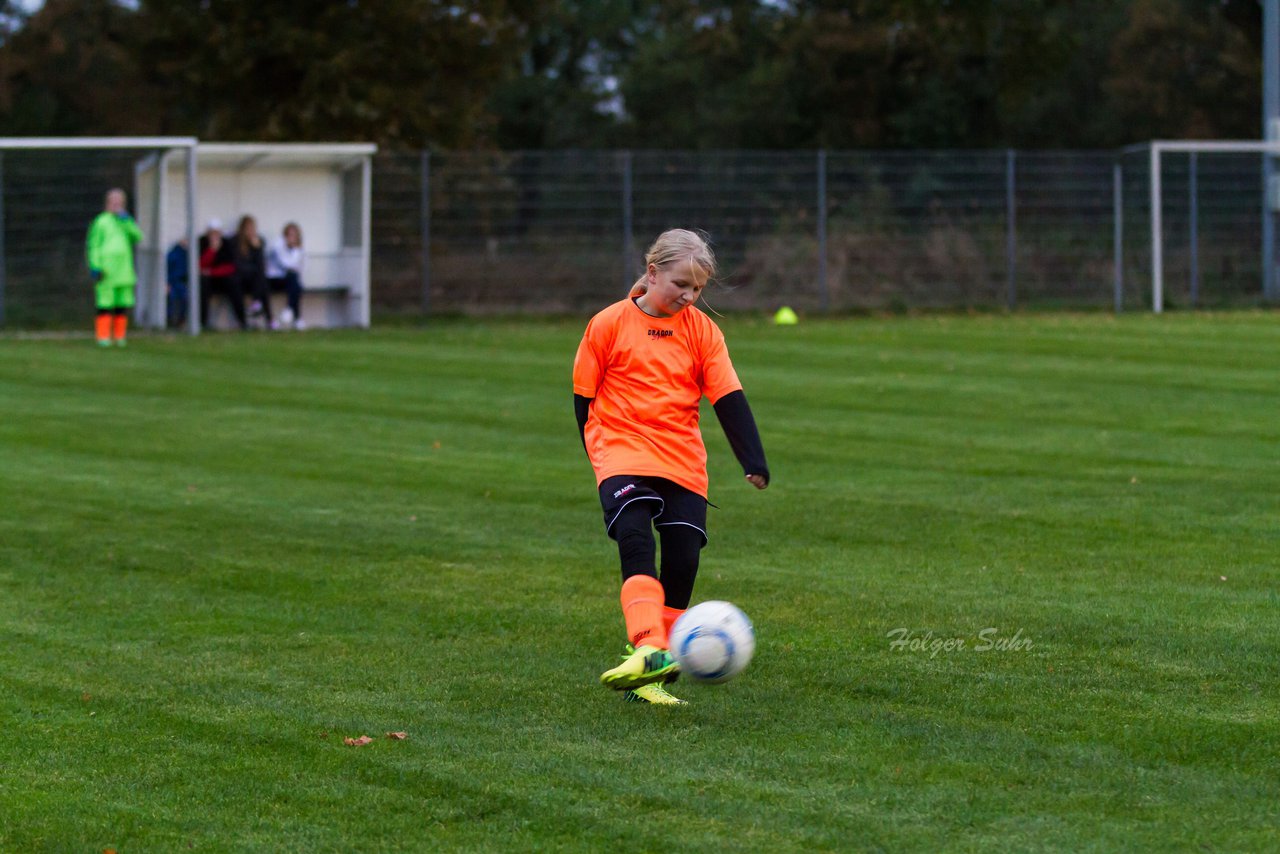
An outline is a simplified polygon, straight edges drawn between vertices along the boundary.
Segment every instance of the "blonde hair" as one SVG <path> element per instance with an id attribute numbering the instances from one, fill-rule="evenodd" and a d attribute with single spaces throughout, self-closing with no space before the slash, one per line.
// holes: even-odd
<path id="1" fill-rule="evenodd" d="M 629 296 L 634 298 L 647 292 L 647 278 L 649 265 L 664 269 L 678 262 L 687 261 L 691 268 L 697 265 L 709 281 L 715 277 L 717 269 L 715 256 L 704 236 L 696 232 L 684 229 L 671 229 L 661 233 L 648 250 L 645 256 L 645 271 L 632 287 Z"/>

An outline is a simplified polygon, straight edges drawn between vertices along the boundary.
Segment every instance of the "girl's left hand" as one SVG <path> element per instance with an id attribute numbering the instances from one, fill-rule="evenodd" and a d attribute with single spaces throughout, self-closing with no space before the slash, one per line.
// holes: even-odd
<path id="1" fill-rule="evenodd" d="M 747 481 L 757 489 L 762 490 L 768 486 L 768 482 L 763 475 L 756 474 L 749 474 L 745 476 Z"/>

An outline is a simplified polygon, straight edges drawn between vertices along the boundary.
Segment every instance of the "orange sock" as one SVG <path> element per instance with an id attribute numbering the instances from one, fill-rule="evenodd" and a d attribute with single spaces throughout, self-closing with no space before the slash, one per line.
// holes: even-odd
<path id="1" fill-rule="evenodd" d="M 126 336 L 128 321 L 128 316 L 124 314 L 114 315 L 114 338 L 117 340 L 124 340 Z"/>
<path id="2" fill-rule="evenodd" d="M 649 645 L 664 649 L 668 648 L 668 640 L 663 618 L 664 591 L 658 579 L 645 575 L 630 576 L 623 584 L 620 598 L 629 640 L 635 646 Z"/>
<path id="3" fill-rule="evenodd" d="M 95 327 L 96 337 L 98 341 L 109 341 L 111 337 L 111 328 L 112 316 L 108 314 L 98 314 L 95 319 Z"/>
<path id="4" fill-rule="evenodd" d="M 679 617 L 685 613 L 685 609 L 676 609 L 664 605 L 663 610 L 663 618 L 664 626 L 669 639 L 672 627 Z"/>

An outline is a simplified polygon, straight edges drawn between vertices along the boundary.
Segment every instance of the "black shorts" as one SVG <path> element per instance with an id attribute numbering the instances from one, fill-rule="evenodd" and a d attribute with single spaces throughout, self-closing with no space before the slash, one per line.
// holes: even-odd
<path id="1" fill-rule="evenodd" d="M 598 486 L 607 534 L 616 540 L 613 523 L 627 505 L 637 501 L 648 502 L 654 526 L 687 525 L 701 532 L 704 546 L 707 541 L 706 521 L 708 501 L 702 496 L 664 477 L 621 475 L 607 478 Z"/>

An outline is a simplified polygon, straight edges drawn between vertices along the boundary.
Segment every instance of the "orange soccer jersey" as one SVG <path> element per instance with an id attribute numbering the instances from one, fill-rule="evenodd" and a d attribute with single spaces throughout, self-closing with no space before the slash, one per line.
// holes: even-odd
<path id="1" fill-rule="evenodd" d="M 585 431 L 586 448 L 598 482 L 615 475 L 663 476 L 705 497 L 707 492 L 706 452 L 699 427 L 699 402 L 704 394 L 713 404 L 728 393 L 742 389 L 720 330 L 707 315 L 693 305 L 668 318 L 651 317 L 628 298 L 607 307 L 592 318 L 577 352 L 573 372 L 574 393 L 593 399 Z"/>

